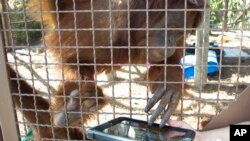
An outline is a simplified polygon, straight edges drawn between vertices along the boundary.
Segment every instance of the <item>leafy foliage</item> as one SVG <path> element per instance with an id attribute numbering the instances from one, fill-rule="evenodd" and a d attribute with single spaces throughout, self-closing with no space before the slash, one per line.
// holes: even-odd
<path id="1" fill-rule="evenodd" d="M 227 11 L 228 11 L 227 15 L 228 23 L 227 23 L 229 27 L 238 27 L 242 25 L 242 22 L 246 22 L 244 23 L 247 24 L 250 22 L 250 12 L 246 12 L 250 10 L 247 10 L 250 0 L 228 0 L 228 7 Z M 211 0 L 210 4 L 211 10 L 211 16 L 210 14 L 211 20 L 213 25 L 218 26 L 223 22 L 223 17 L 225 5 L 225 0 Z M 242 15 L 238 20 L 237 18 L 241 15 Z M 241 13 L 244 12 L 244 14 Z"/>
<path id="2" fill-rule="evenodd" d="M 218 24 L 222 22 L 223 13 L 224 12 L 220 10 L 223 9 L 224 5 L 223 1 L 225 0 L 210 0 L 212 1 L 210 5 L 211 9 L 211 14 L 210 16 L 213 24 Z"/>
<path id="3" fill-rule="evenodd" d="M 40 23 L 35 21 L 29 16 L 26 14 L 22 7 L 14 7 L 14 8 L 10 10 L 10 16 L 9 14 L 11 24 L 12 34 L 14 45 L 26 45 L 34 43 L 38 41 L 41 37 L 41 30 Z"/>

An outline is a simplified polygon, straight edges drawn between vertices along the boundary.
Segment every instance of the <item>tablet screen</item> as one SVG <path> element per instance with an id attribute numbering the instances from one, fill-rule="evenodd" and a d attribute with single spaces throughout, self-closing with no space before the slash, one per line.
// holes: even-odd
<path id="1" fill-rule="evenodd" d="M 156 126 L 148 126 L 147 124 L 133 121 L 128 121 L 124 120 L 120 122 L 111 126 L 108 128 L 102 130 L 102 132 L 106 133 L 107 134 L 118 136 L 130 139 L 131 140 L 143 140 L 157 141 L 161 140 L 176 141 L 192 141 L 192 140 L 187 134 L 187 132 L 183 131 L 177 130 L 174 128 L 168 127 L 170 128 L 164 128 L 160 129 Z"/>

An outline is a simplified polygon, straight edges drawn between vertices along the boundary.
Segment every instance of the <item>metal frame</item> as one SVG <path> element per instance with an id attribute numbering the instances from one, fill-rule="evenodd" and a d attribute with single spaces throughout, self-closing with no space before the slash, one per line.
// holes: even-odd
<path id="1" fill-rule="evenodd" d="M 14 106 L 12 100 L 10 89 L 9 81 L 6 65 L 6 55 L 4 47 L 2 32 L 0 32 L 0 75 L 0 88 L 1 92 L 0 97 L 0 121 L 2 129 L 3 135 L 4 140 L 9 141 L 18 141 L 19 139 L 18 135 L 19 135 L 17 126 L 16 122 L 16 118 L 14 110 Z"/>

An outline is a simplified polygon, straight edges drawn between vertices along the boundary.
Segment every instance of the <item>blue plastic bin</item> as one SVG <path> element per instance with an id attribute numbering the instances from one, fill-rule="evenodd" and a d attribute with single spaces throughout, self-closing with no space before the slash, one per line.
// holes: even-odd
<path id="1" fill-rule="evenodd" d="M 181 64 L 181 68 L 184 69 L 184 73 L 185 73 L 184 75 L 186 79 L 194 78 L 195 73 L 195 69 L 194 67 L 196 63 L 196 60 L 195 55 L 186 55 L 185 57 L 181 59 L 180 64 Z M 208 65 L 207 74 L 210 74 L 216 72 L 218 69 L 218 62 L 216 54 L 216 52 L 212 50 L 209 50 L 208 53 Z"/>

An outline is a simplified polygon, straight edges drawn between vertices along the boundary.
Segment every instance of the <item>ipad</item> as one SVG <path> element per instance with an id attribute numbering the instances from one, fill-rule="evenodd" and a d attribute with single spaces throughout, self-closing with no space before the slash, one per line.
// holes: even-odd
<path id="1" fill-rule="evenodd" d="M 89 139 L 92 139 L 102 141 L 193 141 L 195 136 L 195 132 L 191 130 L 179 128 L 168 126 L 164 126 L 163 128 L 159 128 L 159 124 L 153 124 L 152 126 L 148 126 L 148 124 L 146 121 L 138 120 L 124 117 L 120 117 L 115 119 L 114 119 L 105 123 L 89 129 L 87 135 Z"/>

